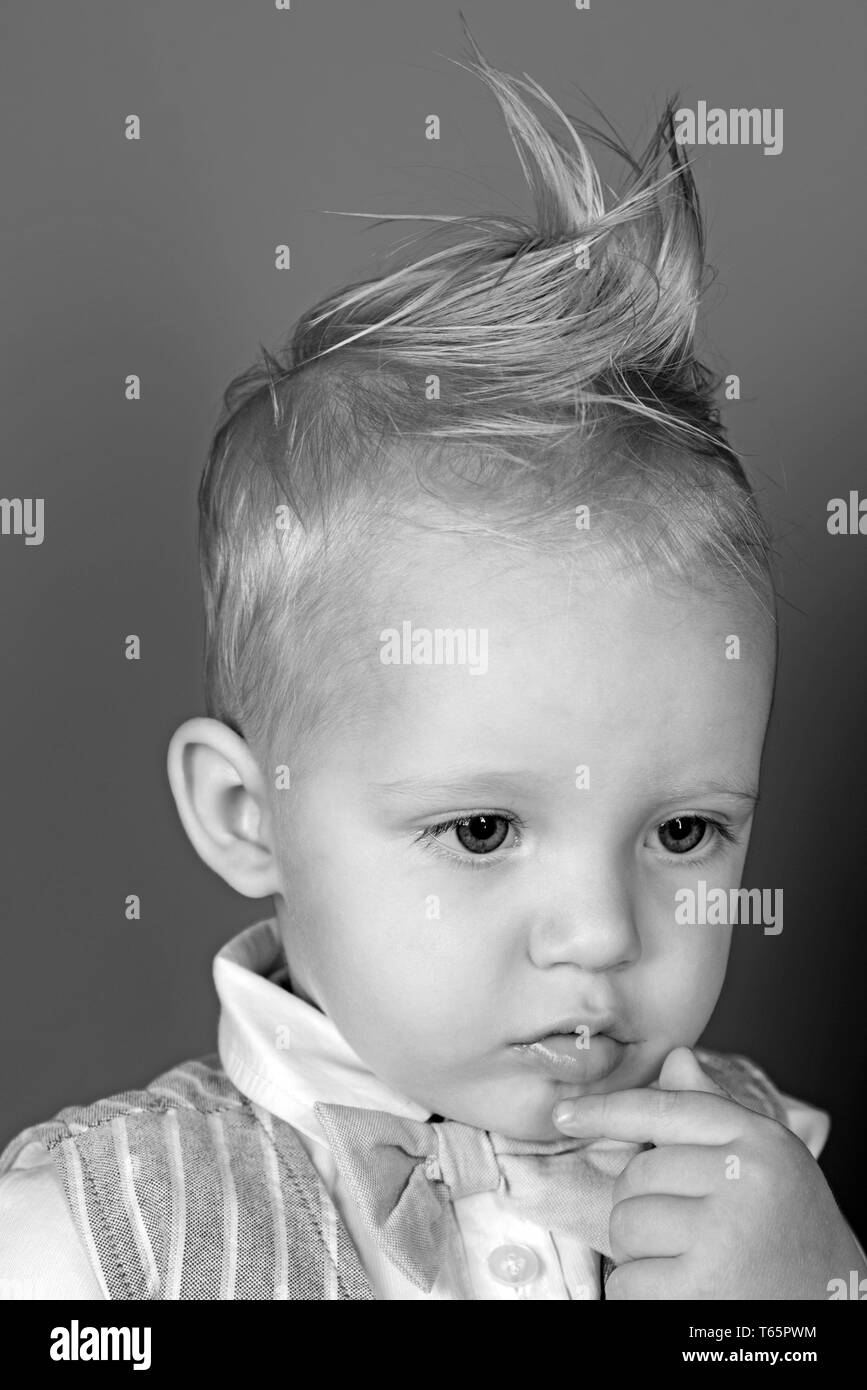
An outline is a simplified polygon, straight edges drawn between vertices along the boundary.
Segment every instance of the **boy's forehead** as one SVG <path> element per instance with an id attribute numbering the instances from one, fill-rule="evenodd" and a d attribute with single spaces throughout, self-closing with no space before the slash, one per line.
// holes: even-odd
<path id="1" fill-rule="evenodd" d="M 649 740 L 662 752 L 680 746 L 680 765 L 739 735 L 746 749 L 760 747 L 769 706 L 773 664 L 767 629 L 745 592 L 702 594 L 680 582 L 655 582 L 645 569 L 609 574 L 578 545 L 572 556 L 528 545 L 519 548 L 488 536 L 408 530 L 379 552 L 353 596 L 352 661 L 343 665 L 342 698 L 351 717 L 340 722 L 357 744 L 361 760 L 389 767 L 395 780 L 407 765 L 452 765 L 482 752 L 490 760 L 507 745 L 522 748 L 530 765 L 586 747 L 623 747 L 624 755 L 645 758 Z M 730 638 L 735 636 L 742 650 L 732 660 Z"/>
<path id="2" fill-rule="evenodd" d="M 766 656 L 773 644 L 757 642 L 760 634 L 770 635 L 772 628 L 745 584 L 712 583 L 705 574 L 688 580 L 641 562 L 625 565 L 602 543 L 566 534 L 562 544 L 541 543 L 479 531 L 459 532 L 402 526 L 390 534 L 359 575 L 353 598 L 353 633 L 368 646 L 369 634 L 410 621 L 414 629 L 433 625 L 479 629 L 486 623 L 490 642 L 496 634 L 503 642 L 503 654 L 522 642 L 538 641 L 545 630 L 558 627 L 597 638 L 601 650 L 628 661 L 638 641 L 688 647 L 703 638 L 715 643 L 718 631 L 751 633 L 753 655 L 760 645 Z"/>

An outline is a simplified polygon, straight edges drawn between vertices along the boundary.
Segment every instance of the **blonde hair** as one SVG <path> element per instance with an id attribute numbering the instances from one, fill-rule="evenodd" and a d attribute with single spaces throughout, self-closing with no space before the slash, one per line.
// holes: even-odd
<path id="1" fill-rule="evenodd" d="M 437 225 L 409 240 L 395 269 L 332 294 L 302 315 L 280 356 L 269 353 L 229 385 L 200 486 L 201 560 L 206 612 L 205 684 L 208 710 L 256 743 L 267 737 L 276 713 L 311 718 L 317 703 L 316 633 L 340 621 L 330 576 L 395 516 L 397 500 L 427 490 L 453 510 L 456 530 L 481 530 L 517 543 L 563 543 L 564 529 L 553 520 L 583 502 L 608 523 L 601 534 L 610 553 L 651 562 L 695 583 L 707 572 L 767 595 L 771 558 L 769 537 L 737 455 L 728 443 L 714 403 L 715 381 L 694 354 L 695 325 L 705 271 L 703 225 L 693 177 L 674 135 L 672 98 L 642 156 L 634 157 L 614 134 L 568 117 L 537 83 L 492 69 L 472 39 L 468 67 L 496 96 L 533 199 L 532 219 L 500 214 L 422 218 Z M 625 188 L 608 202 L 581 131 L 624 159 L 629 170 Z M 555 115 L 563 132 L 550 133 L 527 97 Z"/>

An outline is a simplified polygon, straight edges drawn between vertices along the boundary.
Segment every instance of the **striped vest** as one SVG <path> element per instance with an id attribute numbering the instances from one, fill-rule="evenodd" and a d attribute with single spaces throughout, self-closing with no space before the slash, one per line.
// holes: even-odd
<path id="1" fill-rule="evenodd" d="M 33 1126 L 13 1140 L 0 1157 L 1 1173 L 28 1142 L 39 1139 L 52 1153 L 77 1229 L 111 1299 L 371 1299 L 375 1298 L 351 1240 L 295 1130 L 243 1096 L 225 1075 L 216 1053 L 169 1070 L 143 1089 L 123 1092 L 89 1105 L 65 1107 L 53 1120 Z"/>
<path id="2" fill-rule="evenodd" d="M 0 1155 L 0 1174 L 11 1166 L 20 1150 L 39 1139 L 51 1153 L 80 1237 L 111 1299 L 373 1300 L 375 1296 L 340 1216 L 294 1128 L 246 1098 L 227 1077 L 216 1053 L 168 1070 L 142 1090 L 125 1091 L 87 1106 L 67 1106 L 53 1119 L 25 1129 Z M 772 1115 L 776 1105 L 763 1074 L 745 1060 L 698 1052 L 699 1059 L 709 1071 L 708 1056 L 721 1083 L 745 1103 Z M 613 1261 L 602 1257 L 602 1293 Z"/>

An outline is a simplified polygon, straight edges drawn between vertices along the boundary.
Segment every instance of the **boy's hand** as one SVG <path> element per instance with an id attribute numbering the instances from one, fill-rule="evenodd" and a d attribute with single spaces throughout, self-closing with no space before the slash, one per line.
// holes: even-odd
<path id="1" fill-rule="evenodd" d="M 667 1056 L 656 1087 L 576 1098 L 572 1120 L 556 1122 L 564 1134 L 651 1143 L 657 1147 L 635 1155 L 616 1182 L 609 1232 L 612 1255 L 618 1266 L 606 1284 L 605 1297 L 614 1300 L 743 1299 L 826 1300 L 829 1281 L 857 1270 L 864 1277 L 863 1259 L 820 1169 L 804 1144 L 782 1125 L 735 1102 L 704 1073 L 691 1050 L 679 1046 Z"/>

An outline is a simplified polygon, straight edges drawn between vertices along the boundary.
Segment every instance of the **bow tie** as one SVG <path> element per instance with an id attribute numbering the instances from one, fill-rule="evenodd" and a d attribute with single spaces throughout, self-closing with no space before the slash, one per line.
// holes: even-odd
<path id="1" fill-rule="evenodd" d="M 339 1172 L 355 1200 L 366 1227 L 388 1258 L 418 1287 L 429 1293 L 441 1268 L 450 1217 L 449 1201 L 476 1193 L 499 1192 L 547 1230 L 570 1234 L 603 1255 L 610 1255 L 608 1229 L 615 1179 L 643 1145 L 603 1140 L 588 1141 L 564 1136 L 551 1142 L 513 1139 L 454 1121 L 419 1122 L 380 1111 L 320 1102 L 314 1110 L 329 1142 Z"/>

